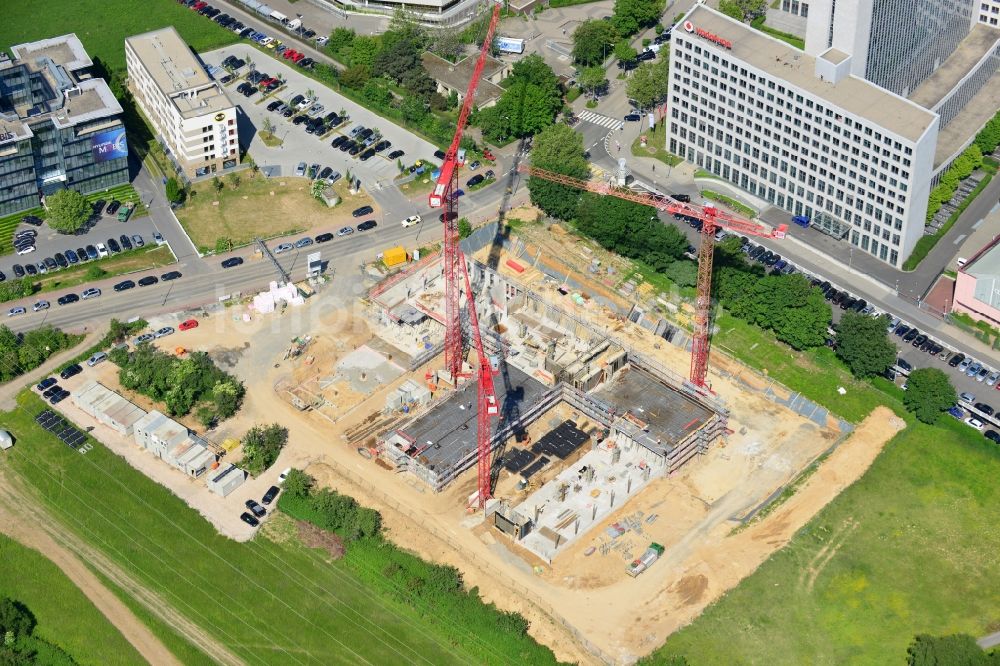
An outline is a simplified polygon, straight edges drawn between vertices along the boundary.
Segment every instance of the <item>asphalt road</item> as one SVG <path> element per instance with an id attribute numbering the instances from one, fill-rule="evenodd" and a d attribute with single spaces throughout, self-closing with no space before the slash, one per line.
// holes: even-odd
<path id="1" fill-rule="evenodd" d="M 7 308 L 20 305 L 29 309 L 27 314 L 6 318 L 3 322 L 16 332 L 28 330 L 47 324 L 65 329 L 98 326 L 112 318 L 125 319 L 187 309 L 214 302 L 231 294 L 266 288 L 269 282 L 281 279 L 274 265 L 267 259 L 254 258 L 252 247 L 239 252 L 205 260 L 206 274 L 197 276 L 183 275 L 181 279 L 115 293 L 112 288 L 122 277 L 91 283 L 103 290 L 99 298 L 62 306 L 56 305 L 56 299 L 65 293 L 79 293 L 83 288 L 56 291 L 5 304 Z M 322 260 L 328 263 L 327 274 L 336 278 L 338 272 L 355 270 L 387 247 L 401 243 L 409 247 L 440 240 L 441 225 L 435 222 L 404 228 L 398 224 L 382 230 L 382 234 L 358 233 L 276 256 L 279 262 L 296 281 L 305 278 L 307 253 L 320 251 Z M 220 268 L 222 260 L 231 256 L 245 256 L 245 264 L 229 269 Z M 51 302 L 51 309 L 34 313 L 30 305 L 41 298 Z M 133 281 L 146 274 L 159 275 L 174 267 L 169 267 L 128 276 Z M 272 241 L 269 245 L 274 248 L 280 241 Z"/>

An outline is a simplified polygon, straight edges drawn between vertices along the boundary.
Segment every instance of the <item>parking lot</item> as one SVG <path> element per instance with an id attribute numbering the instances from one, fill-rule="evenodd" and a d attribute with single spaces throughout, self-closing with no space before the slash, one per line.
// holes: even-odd
<path id="1" fill-rule="evenodd" d="M 95 248 L 100 244 L 108 245 L 109 238 L 120 244 L 120 235 L 125 234 L 131 240 L 133 235 L 140 235 L 145 243 L 152 243 L 153 235 L 156 230 L 152 217 L 148 215 L 122 223 L 113 215 L 104 214 L 97 218 L 91 227 L 85 233 L 74 235 L 57 233 L 46 224 L 37 227 L 24 224 L 19 225 L 17 231 L 30 230 L 37 232 L 34 251 L 23 255 L 14 253 L 0 258 L 0 271 L 9 279 L 19 277 L 14 270 L 15 264 L 26 268 L 29 264 L 37 268 L 37 264 L 60 254 L 65 258 L 67 251 L 75 252 L 92 244 Z"/>
<path id="2" fill-rule="evenodd" d="M 299 162 L 316 163 L 344 174 L 349 171 L 362 181 L 362 185 L 372 193 L 392 187 L 393 178 L 399 173 L 395 159 L 390 161 L 386 156 L 396 150 L 404 150 L 403 162 L 408 165 L 417 159 L 431 159 L 437 147 L 402 128 L 345 98 L 304 74 L 301 69 L 281 58 L 263 58 L 259 52 L 245 45 L 236 45 L 201 55 L 206 65 L 218 67 L 228 55 L 253 60 L 257 69 L 274 77 L 280 74 L 287 83 L 264 101 L 260 92 L 248 98 L 237 92 L 236 87 L 242 79 L 227 85 L 227 91 L 233 101 L 242 108 L 254 131 L 248 147 L 256 162 L 272 176 L 293 174 Z M 318 115 L 346 112 L 349 120 L 321 138 L 305 132 L 305 124 L 294 125 L 292 119 L 266 109 L 268 102 L 278 100 L 287 103 L 296 95 L 305 95 L 308 90 L 314 91 L 316 100 L 325 108 Z M 329 146 L 332 140 L 340 134 L 347 134 L 358 125 L 377 130 L 393 145 L 365 162 Z M 272 148 L 265 145 L 259 134 L 266 118 L 275 125 L 275 137 L 282 141 L 282 146 Z M 248 69 L 244 66 L 237 74 L 244 77 Z M 246 138 L 241 127 L 241 141 L 246 145 Z"/>

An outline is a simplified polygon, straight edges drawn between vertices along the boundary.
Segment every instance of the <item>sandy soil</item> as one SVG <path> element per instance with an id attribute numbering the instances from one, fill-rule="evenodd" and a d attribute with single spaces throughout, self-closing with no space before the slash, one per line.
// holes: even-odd
<path id="1" fill-rule="evenodd" d="M 422 378 L 425 368 L 406 374 L 353 404 L 339 403 L 336 423 L 320 411 L 300 412 L 274 391 L 281 382 L 308 382 L 333 373 L 338 360 L 364 342 L 368 327 L 358 323 L 358 307 L 343 303 L 332 309 L 322 293 L 292 316 L 271 316 L 244 323 L 232 310 L 201 321 L 203 325 L 182 340 L 187 348 L 204 349 L 248 384 L 245 409 L 214 436 L 237 435 L 254 422 L 280 421 L 290 429 L 290 443 L 272 469 L 247 485 L 247 496 L 262 492 L 282 468 L 305 468 L 323 484 L 340 489 L 382 512 L 390 538 L 426 558 L 456 566 L 485 599 L 505 609 L 521 612 L 531 623 L 530 633 L 564 660 L 595 664 L 598 650 L 609 660 L 627 663 L 648 652 L 758 566 L 837 493 L 859 477 L 900 425 L 878 411 L 848 438 L 793 497 L 768 517 L 733 536 L 733 527 L 756 506 L 834 444 L 841 435 L 832 419 L 823 425 L 809 421 L 754 392 L 748 391 L 716 371 L 731 362 L 713 355 L 712 386 L 731 411 L 731 436 L 669 478 L 657 480 L 622 506 L 609 520 L 629 519 L 633 529 L 612 542 L 599 525 L 549 566 L 537 561 L 464 509 L 475 486 L 475 469 L 469 470 L 444 492 L 436 495 L 414 480 L 362 458 L 344 434 L 379 419 L 386 393 L 408 377 Z M 544 281 L 539 271 L 530 268 L 520 278 L 602 331 L 680 373 L 688 371 L 689 354 L 589 301 L 577 306 Z M 651 540 L 667 546 L 666 556 L 638 580 L 625 575 L 625 562 L 641 554 Z M 303 359 L 282 359 L 291 336 L 306 334 L 325 338 L 307 368 Z M 517 494 L 509 480 L 502 481 L 500 493 Z M 533 437 L 540 436 L 548 417 L 537 423 Z M 594 285 L 594 292 L 610 292 L 609 285 Z"/>

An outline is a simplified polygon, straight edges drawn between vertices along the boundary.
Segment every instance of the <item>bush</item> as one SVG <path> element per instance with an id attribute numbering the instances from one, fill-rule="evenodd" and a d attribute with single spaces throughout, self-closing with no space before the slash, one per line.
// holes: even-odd
<path id="1" fill-rule="evenodd" d="M 215 410 L 219 419 L 227 418 L 237 411 L 245 393 L 245 388 L 241 382 L 218 368 L 204 352 L 193 352 L 186 358 L 181 359 L 148 345 L 141 345 L 130 353 L 124 350 L 116 350 L 111 356 L 111 360 L 120 366 L 118 376 L 123 388 L 136 391 L 156 401 L 165 403 L 168 413 L 173 416 L 182 416 L 188 414 L 200 403 Z"/>
<path id="2" fill-rule="evenodd" d="M 173 203 L 180 203 L 184 201 L 185 197 L 185 192 L 175 177 L 169 177 L 165 185 L 165 193 L 167 200 Z"/>
<path id="3" fill-rule="evenodd" d="M 472 228 L 471 224 L 467 218 L 464 217 L 459 219 L 458 224 L 459 237 L 463 239 L 468 237 L 472 232 Z"/>
<path id="4" fill-rule="evenodd" d="M 0 284 L 0 302 L 4 302 L 30 296 L 34 291 L 34 284 L 29 280 L 25 278 L 15 279 Z"/>
<path id="5" fill-rule="evenodd" d="M 60 330 L 49 325 L 45 325 L 21 334 L 15 334 L 5 325 L 0 325 L 0 383 L 8 381 L 39 366 L 52 355 L 76 345 L 84 337 L 81 335 L 69 335 Z"/>
<path id="6" fill-rule="evenodd" d="M 85 271 L 85 278 L 89 281 L 93 281 L 98 280 L 107 275 L 107 272 L 97 264 L 90 264 Z"/>

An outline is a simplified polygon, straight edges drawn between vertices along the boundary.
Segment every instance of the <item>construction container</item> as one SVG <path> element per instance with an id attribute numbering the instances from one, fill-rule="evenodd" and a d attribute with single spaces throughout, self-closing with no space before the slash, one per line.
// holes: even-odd
<path id="1" fill-rule="evenodd" d="M 386 249 L 383 253 L 383 262 L 389 268 L 406 263 L 407 259 L 407 254 L 405 248 L 401 246 Z"/>

